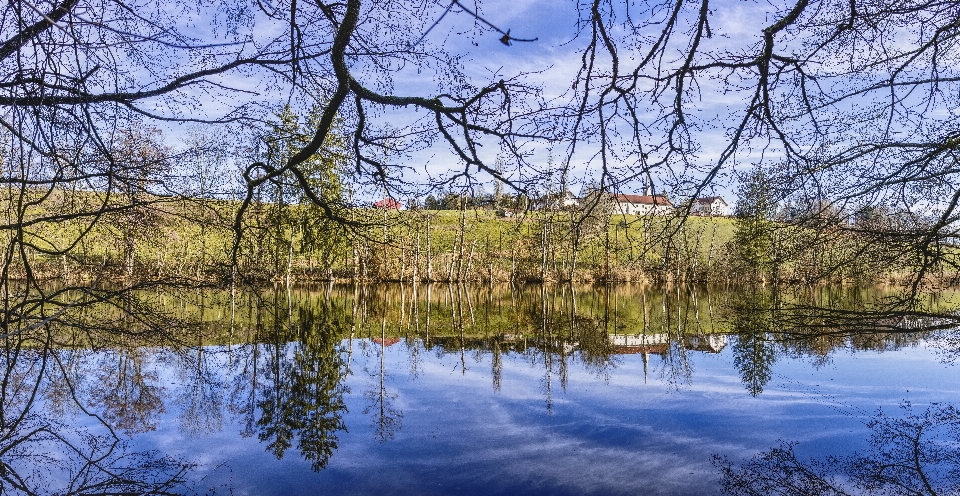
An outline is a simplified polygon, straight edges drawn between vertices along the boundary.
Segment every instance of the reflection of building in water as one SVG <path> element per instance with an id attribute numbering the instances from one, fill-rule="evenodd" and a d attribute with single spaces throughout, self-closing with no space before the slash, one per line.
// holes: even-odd
<path id="1" fill-rule="evenodd" d="M 627 335 L 618 334 L 609 336 L 610 343 L 614 346 L 614 354 L 627 354 L 650 353 L 659 354 L 666 353 L 671 342 L 671 336 L 665 333 L 653 333 L 649 334 Z M 722 334 L 711 334 L 707 335 L 701 335 L 685 336 L 683 344 L 684 348 L 690 350 L 718 353 L 727 345 L 727 336 Z"/>
<path id="2" fill-rule="evenodd" d="M 401 338 L 387 338 L 383 339 L 379 338 L 374 338 L 373 341 L 378 344 L 379 344 L 385 348 L 401 342 Z"/>
<path id="3" fill-rule="evenodd" d="M 626 335 L 617 334 L 609 336 L 610 343 L 614 346 L 614 354 L 664 353 L 667 351 L 671 340 L 668 334 L 662 333 L 656 333 L 652 334 Z"/>
<path id="4" fill-rule="evenodd" d="M 707 334 L 709 335 L 696 336 L 688 336 L 685 340 L 686 349 L 708 352 L 718 353 L 724 349 L 727 343 L 727 336 L 723 334 Z"/>
<path id="5" fill-rule="evenodd" d="M 549 350 L 569 354 L 581 349 L 581 343 L 577 341 L 569 341 L 554 339 L 541 339 L 534 335 L 514 334 L 507 333 L 501 335 L 482 338 L 462 338 L 450 336 L 431 337 L 425 344 L 428 349 L 435 346 L 450 350 L 462 348 L 492 351 L 494 342 L 497 342 L 499 351 L 522 351 L 533 348 Z M 609 351 L 615 354 L 663 354 L 667 352 L 672 341 L 671 335 L 664 333 L 652 333 L 633 335 L 615 334 L 608 337 L 611 347 Z M 688 350 L 718 353 L 727 345 L 727 336 L 722 334 L 686 336 L 683 341 L 683 348 Z M 389 346 L 400 340 L 388 337 L 384 346 Z M 374 340 L 379 343 L 379 339 Z"/>
<path id="6" fill-rule="evenodd" d="M 613 349 L 611 354 L 641 354 L 643 361 L 644 383 L 647 381 L 649 358 L 651 354 L 659 355 L 664 357 L 670 353 L 671 344 L 675 342 L 668 333 L 652 333 L 648 334 L 629 335 L 617 334 L 608 336 Z M 727 345 L 727 336 L 720 334 L 711 334 L 707 335 L 699 335 L 685 336 L 682 345 L 682 349 L 714 353 L 718 353 Z"/>

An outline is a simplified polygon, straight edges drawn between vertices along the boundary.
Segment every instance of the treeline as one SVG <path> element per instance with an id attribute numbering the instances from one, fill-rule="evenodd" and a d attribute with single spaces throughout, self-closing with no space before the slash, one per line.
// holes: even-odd
<path id="1" fill-rule="evenodd" d="M 691 216 L 692 203 L 681 203 L 667 214 L 638 216 L 623 214 L 613 194 L 594 187 L 575 200 L 563 185 L 540 196 L 448 190 L 408 204 L 405 210 L 393 198 L 375 204 L 385 208 L 361 208 L 348 175 L 343 142 L 334 139 L 306 161 L 303 178 L 282 169 L 295 145 L 310 141 L 300 127 L 317 115 L 300 118 L 287 107 L 261 138 L 264 158 L 244 174 L 274 178 L 243 190 L 229 188 L 215 164 L 225 155 L 223 144 L 208 136 L 198 136 L 189 151 L 175 157 L 159 143 L 159 131 L 149 128 L 129 129 L 117 143 L 115 153 L 127 170 L 122 181 L 97 183 L 83 190 L 52 179 L 46 184 L 23 183 L 8 187 L 0 199 L 9 238 L 3 249 L 3 277 L 9 280 L 58 279 L 99 280 L 185 280 L 208 283 L 245 282 L 382 281 L 498 283 L 546 282 L 745 283 L 795 284 L 913 282 L 941 278 L 956 249 L 928 238 L 917 239 L 924 220 L 861 204 L 852 214 L 835 204 L 797 196 L 761 168 L 741 180 L 734 218 Z"/>
<path id="2" fill-rule="evenodd" d="M 942 277 L 935 261 L 953 247 L 918 245 L 898 216 L 874 209 L 847 214 L 827 202 L 801 206 L 780 193 L 772 178 L 759 168 L 741 182 L 734 218 L 691 216 L 681 206 L 668 215 L 624 216 L 611 195 L 595 191 L 576 202 L 565 202 L 567 191 L 532 198 L 501 193 L 474 195 L 462 190 L 407 203 L 409 208 L 357 208 L 351 185 L 343 180 L 341 158 L 320 153 L 309 161 L 318 197 L 307 197 L 293 177 L 250 190 L 247 201 L 217 199 L 206 193 L 214 189 L 204 172 L 197 181 L 203 187 L 164 197 L 150 192 L 153 181 L 173 181 L 163 174 L 144 172 L 119 189 L 10 188 L 0 207 L 20 227 L 10 232 L 17 242 L 5 244 L 3 257 L 20 262 L 6 264 L 6 279 L 185 279 L 210 283 L 283 281 L 288 283 L 332 280 L 495 283 L 551 282 L 736 283 L 747 282 L 816 284 L 845 282 L 870 283 L 907 281 L 923 267 L 922 278 Z M 295 114 L 282 113 L 267 155 L 283 158 L 289 140 L 301 139 Z M 126 156 L 138 157 L 136 150 L 152 151 L 147 158 L 164 155 L 145 137 L 132 133 Z M 193 167 L 202 169 L 204 158 L 198 156 Z"/>
<path id="3" fill-rule="evenodd" d="M 876 289 L 826 287 L 789 293 L 769 288 L 723 290 L 676 285 L 669 286 L 609 285 L 600 288 L 572 285 L 332 284 L 290 287 L 279 284 L 250 291 L 219 288 L 185 288 L 175 291 L 131 291 L 125 296 L 126 309 L 102 302 L 62 319 L 50 330 L 37 333 L 43 339 L 53 335 L 61 348 L 121 349 L 130 344 L 129 335 L 136 334 L 135 349 L 158 349 L 166 341 L 194 350 L 212 345 L 223 346 L 309 344 L 321 336 L 328 350 L 347 339 L 366 339 L 386 346 L 405 341 L 413 362 L 418 352 L 449 353 L 485 352 L 526 354 L 540 363 L 580 364 L 601 374 L 616 366 L 615 354 L 643 352 L 658 355 L 662 373 L 681 380 L 691 373 L 687 356 L 690 350 L 716 352 L 729 344 L 745 387 L 758 396 L 771 378 L 772 365 L 784 356 L 805 357 L 820 365 L 840 350 L 894 350 L 924 342 L 950 356 L 956 355 L 955 341 L 940 331 L 955 327 L 957 318 L 945 320 L 932 314 L 953 304 L 931 300 L 912 311 L 895 312 L 877 304 L 886 294 Z M 622 338 L 646 336 L 645 345 Z M 710 344 L 709 336 L 727 336 Z M 134 312 L 138 319 L 125 318 L 125 312 Z"/>
<path id="4" fill-rule="evenodd" d="M 877 205 L 850 205 L 807 197 L 790 189 L 767 171 L 757 168 L 742 178 L 734 213 L 735 227 L 731 244 L 730 271 L 740 274 L 740 280 L 774 284 L 817 284 L 845 282 L 866 283 L 891 283 L 912 288 L 915 295 L 922 288 L 947 286 L 956 282 L 958 274 L 955 258 L 960 250 L 934 237 L 921 234 L 938 223 L 935 212 L 926 215 L 904 211 L 895 211 Z"/>
<path id="5" fill-rule="evenodd" d="M 413 209 L 422 208 L 426 210 L 459 210 L 463 208 L 470 209 L 507 210 L 526 210 L 535 203 L 524 195 L 494 194 L 466 195 L 462 193 L 452 192 L 438 195 L 429 194 L 422 202 L 414 199 L 407 203 L 408 208 Z"/>
<path id="6" fill-rule="evenodd" d="M 953 305 L 952 301 L 929 299 L 911 311 L 893 311 L 877 303 L 896 292 L 862 288 L 825 286 L 811 291 L 782 292 L 771 288 L 732 289 L 620 284 L 601 287 L 561 284 L 549 285 L 371 284 L 328 284 L 287 287 L 281 284 L 244 289 L 186 287 L 159 292 L 148 289 L 127 291 L 124 308 L 102 302 L 61 318 L 54 333 L 63 343 L 75 341 L 61 331 L 80 331 L 75 346 L 114 347 L 126 344 L 129 332 L 138 335 L 137 345 L 161 345 L 164 341 L 194 346 L 298 341 L 297 333 L 314 326 L 303 320 L 323 317 L 326 327 L 336 327 L 337 341 L 351 337 L 450 342 L 489 348 L 493 340 L 518 340 L 515 345 L 550 348 L 567 340 L 582 350 L 584 344 L 598 346 L 590 353 L 611 354 L 611 335 L 669 335 L 676 339 L 717 334 L 738 335 L 742 342 L 757 339 L 756 345 L 775 346 L 777 355 L 806 356 L 822 360 L 840 349 L 880 351 L 914 345 L 922 334 L 930 337 L 956 323 L 957 317 L 946 319 L 935 313 Z M 125 319 L 125 312 L 135 312 L 139 319 Z M 93 334 L 84 331 L 95 328 L 110 332 Z"/>
<path id="7" fill-rule="evenodd" d="M 239 243 L 235 223 L 239 202 L 214 199 L 152 196 L 139 198 L 134 207 L 112 209 L 111 202 L 125 202 L 123 196 L 111 199 L 103 193 L 57 191 L 26 216 L 64 218 L 58 223 L 41 223 L 25 233 L 30 274 L 37 278 L 120 278 L 159 279 L 175 277 L 215 283 L 232 280 L 305 282 L 326 280 L 449 282 L 637 282 L 734 283 L 755 280 L 804 283 L 887 282 L 910 270 L 910 259 L 896 257 L 895 246 L 875 242 L 846 227 L 787 224 L 771 217 L 742 215 L 735 218 L 667 216 L 633 216 L 614 213 L 609 206 L 591 205 L 563 209 L 523 210 L 510 217 L 493 209 L 470 207 L 461 198 L 458 210 L 341 208 L 332 215 L 317 206 L 254 200 L 241 218 Z M 87 209 L 89 204 L 105 205 L 105 213 L 92 223 L 69 217 L 72 211 Z M 19 266 L 11 266 L 8 278 L 24 277 Z"/>
<path id="8" fill-rule="evenodd" d="M 467 207 L 462 201 L 458 210 L 342 208 L 335 212 L 336 220 L 317 206 L 260 201 L 250 203 L 239 224 L 242 234 L 237 241 L 235 219 L 240 202 L 199 198 L 142 197 L 134 207 L 111 209 L 110 202 L 123 202 L 124 198 L 106 199 L 103 192 L 58 192 L 54 201 L 48 197 L 34 215 L 45 218 L 58 214 L 64 221 L 40 223 L 27 233 L 29 270 L 35 278 L 187 278 L 211 282 L 223 282 L 237 278 L 255 281 L 314 281 L 337 280 L 378 281 L 493 282 L 709 281 L 725 279 L 722 260 L 728 256 L 733 223 L 726 218 L 636 217 L 580 208 L 552 211 L 522 211 L 512 217 L 503 217 L 494 210 Z M 105 213 L 93 223 L 70 219 L 70 212 L 90 204 L 105 204 Z M 9 278 L 22 277 L 13 265 Z"/>

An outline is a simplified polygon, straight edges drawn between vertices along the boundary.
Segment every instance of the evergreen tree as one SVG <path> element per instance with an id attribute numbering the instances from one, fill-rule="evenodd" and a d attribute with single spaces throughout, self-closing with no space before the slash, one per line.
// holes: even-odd
<path id="1" fill-rule="evenodd" d="M 772 180 L 766 172 L 758 166 L 753 169 L 743 180 L 737 193 L 738 199 L 734 210 L 735 222 L 734 244 L 738 257 L 754 270 L 754 275 L 759 276 L 771 269 L 774 261 L 775 225 L 774 219 L 777 213 L 778 206 Z"/>
<path id="2" fill-rule="evenodd" d="M 282 253 L 292 256 L 295 247 L 299 253 L 317 252 L 322 255 L 324 265 L 329 267 L 333 262 L 332 258 L 343 253 L 348 242 L 342 219 L 346 217 L 346 206 L 347 187 L 342 177 L 348 152 L 347 140 L 339 133 L 331 133 L 321 149 L 302 163 L 299 169 L 320 201 L 319 204 L 306 197 L 305 192 L 292 172 L 287 172 L 273 182 L 269 193 L 272 207 L 268 213 L 268 232 L 274 244 L 273 250 L 278 262 L 283 259 Z M 269 132 L 263 139 L 266 146 L 265 163 L 279 170 L 291 157 L 311 140 L 312 136 L 307 132 L 321 117 L 320 107 L 315 107 L 302 119 L 288 104 L 276 116 L 277 120 L 270 123 Z M 294 246 L 295 240 L 299 241 L 298 246 Z"/>

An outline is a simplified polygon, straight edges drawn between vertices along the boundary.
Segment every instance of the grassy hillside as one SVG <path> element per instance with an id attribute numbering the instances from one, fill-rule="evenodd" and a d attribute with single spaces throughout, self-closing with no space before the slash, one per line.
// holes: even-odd
<path id="1" fill-rule="evenodd" d="M 721 277 L 716 260 L 723 259 L 734 229 L 729 218 L 645 218 L 617 215 L 601 220 L 575 211 L 529 212 L 514 218 L 498 217 L 493 210 L 393 211 L 350 209 L 337 212 L 349 225 L 344 225 L 309 207 L 253 203 L 240 223 L 244 234 L 236 250 L 239 274 L 249 279 L 306 281 L 338 279 L 398 281 L 403 280 L 463 281 L 617 281 L 704 280 Z M 230 201 L 157 197 L 141 198 L 135 207 L 129 207 L 122 196 L 90 192 L 58 193 L 27 202 L 7 200 L 7 218 L 22 218 L 26 225 L 19 233 L 27 247 L 20 255 L 28 263 L 13 267 L 8 277 L 24 277 L 28 269 L 38 278 L 151 278 L 180 277 L 209 281 L 225 280 L 233 273 L 234 225 L 238 204 Z"/>

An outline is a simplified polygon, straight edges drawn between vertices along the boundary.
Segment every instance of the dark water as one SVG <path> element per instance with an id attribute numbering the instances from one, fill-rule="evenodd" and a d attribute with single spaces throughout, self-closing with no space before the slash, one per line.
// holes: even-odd
<path id="1" fill-rule="evenodd" d="M 960 419 L 951 406 L 960 403 L 956 332 L 935 317 L 864 318 L 845 328 L 809 304 L 847 311 L 868 309 L 876 293 L 849 290 L 790 296 L 715 290 L 568 287 L 546 288 L 344 287 L 269 290 L 232 299 L 227 291 L 144 294 L 136 301 L 156 318 L 129 319 L 106 307 L 75 318 L 122 322 L 98 333 L 77 325 L 6 343 L 0 477 L 4 494 L 32 493 L 321 494 L 712 494 L 753 490 L 799 494 L 872 493 L 916 483 L 918 493 L 958 491 Z M 922 470 L 860 474 L 856 468 L 881 464 L 907 446 L 921 446 Z M 796 478 L 800 466 L 814 475 Z"/>

